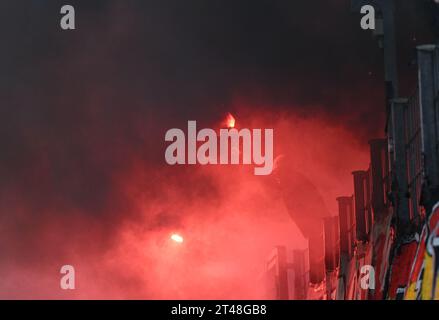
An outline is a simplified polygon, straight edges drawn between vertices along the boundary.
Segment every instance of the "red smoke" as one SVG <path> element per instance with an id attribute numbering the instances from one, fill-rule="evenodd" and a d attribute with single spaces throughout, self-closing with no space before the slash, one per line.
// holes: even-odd
<path id="1" fill-rule="evenodd" d="M 367 166 L 367 141 L 358 141 L 343 127 L 320 118 L 301 118 L 288 113 L 281 114 L 235 106 L 239 126 L 244 128 L 274 128 L 276 168 L 271 176 L 254 176 L 252 166 L 166 166 L 164 159 L 165 142 L 161 140 L 162 148 L 149 151 L 163 153 L 163 163 L 154 165 L 133 153 L 125 152 L 126 162 L 114 171 L 108 181 L 112 196 L 105 199 L 106 203 L 99 215 L 85 214 L 72 203 L 63 203 L 61 207 L 36 211 L 40 216 L 35 225 L 25 225 L 32 210 L 28 204 L 17 202 L 11 209 L 15 234 L 5 229 L 0 238 L 8 243 L 10 260 L 1 260 L 0 275 L 3 280 L 0 286 L 0 298 L 107 298 L 114 299 L 131 298 L 138 299 L 251 299 L 264 298 L 263 274 L 265 260 L 274 246 L 285 245 L 290 249 L 307 247 L 307 242 L 291 217 L 297 217 L 302 229 L 307 226 L 302 217 L 334 215 L 337 211 L 335 197 L 352 193 L 350 171 Z M 65 292 L 59 288 L 59 270 L 63 264 L 72 264 L 76 269 L 77 290 Z M 183 236 L 184 241 L 180 243 L 170 240 L 173 233 Z M 205 123 L 200 125 L 215 127 L 215 123 Z M 99 149 L 94 149 L 94 156 L 99 158 Z"/>

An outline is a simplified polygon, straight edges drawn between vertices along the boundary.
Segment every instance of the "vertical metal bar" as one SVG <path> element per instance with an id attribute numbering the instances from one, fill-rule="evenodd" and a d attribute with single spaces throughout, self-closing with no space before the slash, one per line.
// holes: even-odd
<path id="1" fill-rule="evenodd" d="M 408 104 L 408 99 L 393 99 L 391 107 L 391 114 L 393 126 L 394 150 L 392 162 L 393 164 L 393 173 L 395 181 L 394 190 L 392 190 L 395 196 L 396 204 L 396 212 L 398 220 L 398 232 L 404 233 L 407 232 L 410 225 L 410 220 L 408 194 L 408 188 L 406 148 L 406 132 L 404 115 Z"/>
<path id="2" fill-rule="evenodd" d="M 437 144 L 437 116 L 435 111 L 436 85 L 435 64 L 434 62 L 435 52 L 438 48 L 434 45 L 417 46 L 418 53 L 419 85 L 421 120 L 422 148 L 424 160 L 425 176 L 428 187 L 432 189 L 437 188 L 439 184 Z"/>
<path id="3" fill-rule="evenodd" d="M 362 241 L 367 241 L 368 237 L 367 232 L 366 209 L 365 196 L 365 185 L 364 181 L 366 177 L 366 171 L 353 171 L 354 182 L 355 204 L 356 231 L 356 236 L 357 240 Z"/>
<path id="4" fill-rule="evenodd" d="M 387 141 L 384 139 L 377 139 L 369 141 L 370 147 L 371 160 L 372 192 L 372 207 L 376 218 L 379 219 L 385 207 L 386 196 L 385 194 L 387 191 L 387 181 L 383 181 L 386 179 L 384 166 L 387 165 L 384 161 L 383 156 L 383 152 L 387 152 Z"/>

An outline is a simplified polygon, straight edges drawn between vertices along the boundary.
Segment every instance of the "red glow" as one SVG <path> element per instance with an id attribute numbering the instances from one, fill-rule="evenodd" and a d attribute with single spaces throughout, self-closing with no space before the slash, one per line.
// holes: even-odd
<path id="1" fill-rule="evenodd" d="M 61 257 L 54 262 L 48 259 L 32 273 L 26 264 L 0 268 L 0 275 L 11 280 L 0 284 L 0 297 L 29 298 L 130 299 L 265 299 L 265 290 L 261 276 L 264 272 L 266 259 L 275 245 L 287 245 L 289 250 L 307 248 L 301 229 L 312 232 L 313 217 L 337 212 L 336 196 L 353 193 L 350 172 L 356 169 L 366 167 L 369 160 L 367 144 L 360 144 L 350 131 L 322 117 L 304 119 L 289 113 L 281 118 L 273 118 L 273 114 L 251 107 L 238 109 L 246 128 L 265 128 L 268 123 L 275 131 L 275 145 L 276 169 L 270 177 L 255 177 L 252 170 L 234 166 L 214 166 L 179 168 L 145 162 L 136 148 L 132 153 L 129 144 L 123 146 L 123 164 L 116 172 L 112 168 L 111 196 L 105 197 L 105 213 L 95 214 L 96 208 L 66 207 L 67 214 L 61 218 L 40 220 L 35 224 L 36 236 L 27 242 L 43 252 Z M 81 289 L 66 293 L 59 290 L 59 276 L 52 272 L 66 261 L 81 271 Z M 108 150 L 97 143 L 90 151 L 97 159 Z M 226 119 L 229 129 L 235 126 L 235 118 L 229 113 Z M 32 210 L 24 206 L 14 210 L 18 213 Z M 0 239 L 12 232 L 6 228 L 0 235 Z M 50 216 L 51 208 L 44 208 L 46 215 Z M 73 229 L 72 238 L 64 236 Z M 40 256 L 28 257 L 40 262 Z"/>

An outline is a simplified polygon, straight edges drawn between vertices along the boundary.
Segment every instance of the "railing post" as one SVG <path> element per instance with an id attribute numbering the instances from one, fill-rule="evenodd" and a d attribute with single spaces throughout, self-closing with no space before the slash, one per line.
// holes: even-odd
<path id="1" fill-rule="evenodd" d="M 404 114 L 405 116 L 405 110 L 408 106 L 408 99 L 403 99 L 401 98 L 392 100 L 391 109 L 393 143 L 393 159 L 391 159 L 393 170 L 393 182 L 392 191 L 395 197 L 395 207 L 397 216 L 398 232 L 402 234 L 409 231 L 408 229 L 410 225 L 410 217 L 408 193 L 408 173 L 406 151 L 406 132 Z"/>
<path id="2" fill-rule="evenodd" d="M 387 157 L 385 157 L 388 151 L 386 139 L 374 139 L 369 142 L 370 146 L 371 163 L 372 191 L 372 208 L 374 212 L 374 216 L 378 219 L 381 217 L 386 206 L 387 200 L 388 187 L 387 176 Z"/>
<path id="3" fill-rule="evenodd" d="M 437 189 L 439 185 L 438 154 L 438 115 L 435 109 L 436 97 L 438 84 L 437 67 L 435 60 L 437 56 L 437 47 L 434 45 L 423 45 L 417 47 L 418 57 L 419 79 L 419 97 L 421 113 L 422 150 L 424 161 L 424 177 L 429 191 Z"/>
<path id="4" fill-rule="evenodd" d="M 354 194 L 355 206 L 356 228 L 356 232 L 357 240 L 362 241 L 368 241 L 368 219 L 366 216 L 366 185 L 365 181 L 366 177 L 366 171 L 353 171 L 354 183 Z"/>
<path id="5" fill-rule="evenodd" d="M 355 237 L 353 233 L 355 226 L 353 210 L 353 197 L 344 197 L 338 197 L 337 199 L 339 207 L 339 219 L 340 241 L 340 255 L 344 255 L 348 261 L 352 258 L 355 245 Z"/>

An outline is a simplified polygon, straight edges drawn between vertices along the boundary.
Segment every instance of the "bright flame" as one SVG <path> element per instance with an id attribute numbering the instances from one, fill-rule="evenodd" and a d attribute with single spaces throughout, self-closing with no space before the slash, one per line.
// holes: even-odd
<path id="1" fill-rule="evenodd" d="M 226 118 L 226 122 L 227 128 L 229 128 L 230 129 L 235 127 L 235 121 L 236 121 L 232 114 L 230 113 L 228 113 Z"/>
<path id="2" fill-rule="evenodd" d="M 178 234 L 172 234 L 170 238 L 175 242 L 179 243 L 183 243 L 184 240 L 182 236 Z"/>

